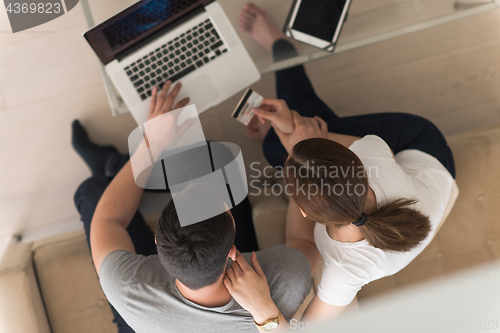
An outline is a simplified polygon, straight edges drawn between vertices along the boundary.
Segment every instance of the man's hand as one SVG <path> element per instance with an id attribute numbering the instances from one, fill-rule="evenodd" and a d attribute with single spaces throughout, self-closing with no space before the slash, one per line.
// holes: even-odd
<path id="1" fill-rule="evenodd" d="M 255 115 L 257 115 L 263 124 L 266 119 L 270 121 L 275 129 L 279 129 L 282 133 L 289 134 L 293 133 L 294 129 L 294 125 L 292 113 L 284 100 L 269 99 L 265 98 L 261 103 L 260 107 L 252 109 Z"/>
<path id="2" fill-rule="evenodd" d="M 314 118 L 306 117 L 302 117 L 297 111 L 292 111 L 294 125 L 294 129 L 293 133 L 289 134 L 282 132 L 278 127 L 274 126 L 275 131 L 284 147 L 289 154 L 295 145 L 296 144 L 301 141 L 312 138 L 328 138 L 328 127 L 326 122 L 322 119 L 316 116 Z"/>
<path id="3" fill-rule="evenodd" d="M 189 102 L 190 99 L 187 97 L 183 99 L 173 106 L 176 98 L 182 86 L 182 85 L 179 81 L 171 91 L 172 92 L 168 93 L 171 87 L 172 83 L 169 79 L 164 85 L 162 89 L 158 92 L 158 88 L 155 86 L 152 91 L 152 96 L 150 104 L 150 109 L 149 113 L 148 120 L 172 110 L 174 110 L 186 106 Z"/>
<path id="4" fill-rule="evenodd" d="M 252 266 L 249 265 L 239 251 L 236 252 L 236 260 L 232 263 L 231 267 L 227 269 L 224 283 L 229 292 L 232 296 L 240 305 L 251 313 L 255 321 L 260 324 L 270 319 L 278 316 L 279 310 L 272 300 L 266 277 L 259 264 L 255 252 L 251 256 Z"/>
<path id="5" fill-rule="evenodd" d="M 153 89 L 148 120 L 145 125 L 147 136 L 146 141 L 148 146 L 152 148 L 153 157 L 156 159 L 170 146 L 177 141 L 196 120 L 194 119 L 189 119 L 178 125 L 179 112 L 170 113 L 170 111 L 182 108 L 189 103 L 189 98 L 184 98 L 173 106 L 176 98 L 182 86 L 180 82 L 175 85 L 173 89 L 168 93 L 171 86 L 171 82 L 167 81 L 159 92 L 156 86 Z"/>

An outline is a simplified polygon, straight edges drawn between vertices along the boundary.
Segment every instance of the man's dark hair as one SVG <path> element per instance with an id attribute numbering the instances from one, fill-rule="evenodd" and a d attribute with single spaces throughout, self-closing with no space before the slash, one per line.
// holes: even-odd
<path id="1" fill-rule="evenodd" d="M 224 273 L 227 257 L 235 238 L 235 229 L 230 211 L 225 211 L 218 215 L 197 223 L 181 227 L 177 211 L 172 199 L 160 215 L 156 233 L 157 248 L 160 260 L 167 271 L 187 287 L 192 290 L 196 290 L 212 284 Z M 226 209 L 221 196 L 211 192 L 206 195 L 207 200 L 192 206 L 193 213 L 206 211 L 213 209 L 213 205 L 221 205 L 222 211 Z M 208 192 L 206 187 L 200 186 L 195 186 L 184 191 L 196 191 L 198 196 L 201 192 Z M 180 193 L 174 200 L 189 200 L 189 193 Z M 189 205 L 181 205 L 186 207 Z"/>

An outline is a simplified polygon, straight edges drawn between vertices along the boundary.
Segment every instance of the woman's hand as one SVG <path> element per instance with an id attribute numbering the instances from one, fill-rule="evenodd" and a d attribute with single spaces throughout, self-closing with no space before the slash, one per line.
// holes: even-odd
<path id="1" fill-rule="evenodd" d="M 283 145 L 288 153 L 290 153 L 295 145 L 296 144 L 301 141 L 312 138 L 327 138 L 328 134 L 328 127 L 326 122 L 322 119 L 316 116 L 314 118 L 306 117 L 302 117 L 297 111 L 292 111 L 294 125 L 294 129 L 293 133 L 289 134 L 282 132 L 278 127 L 273 125 L 274 129 L 280 140 Z"/>
<path id="2" fill-rule="evenodd" d="M 239 251 L 236 252 L 236 260 L 232 263 L 231 267 L 227 269 L 224 283 L 229 292 L 236 301 L 244 308 L 250 312 L 257 323 L 263 323 L 268 320 L 278 316 L 279 310 L 272 300 L 268 284 L 267 279 L 258 262 L 255 252 L 251 256 L 252 266 L 249 265 Z"/>
<path id="3" fill-rule="evenodd" d="M 279 129 L 282 133 L 289 134 L 293 133 L 294 129 L 294 125 L 292 113 L 284 100 L 271 99 L 265 98 L 261 103 L 260 107 L 252 109 L 252 110 L 259 118 L 263 124 L 267 120 L 271 121 L 274 127 Z"/>

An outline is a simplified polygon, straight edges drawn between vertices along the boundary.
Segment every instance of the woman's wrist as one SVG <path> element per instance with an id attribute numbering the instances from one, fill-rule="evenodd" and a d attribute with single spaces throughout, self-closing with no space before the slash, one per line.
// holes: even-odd
<path id="1" fill-rule="evenodd" d="M 260 308 L 255 311 L 251 313 L 256 323 L 261 324 L 265 323 L 267 320 L 272 319 L 278 317 L 280 311 L 279 310 L 277 306 L 273 303 L 265 307 Z"/>

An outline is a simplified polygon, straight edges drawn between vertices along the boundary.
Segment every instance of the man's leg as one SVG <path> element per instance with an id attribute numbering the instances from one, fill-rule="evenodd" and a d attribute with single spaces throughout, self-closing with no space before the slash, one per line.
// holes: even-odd
<path id="1" fill-rule="evenodd" d="M 254 228 L 253 223 L 251 206 L 247 195 L 247 197 L 235 207 L 231 209 L 231 213 L 234 219 L 236 228 L 236 234 L 234 243 L 237 249 L 241 252 L 246 252 L 259 251 L 258 246 Z"/>
<path id="2" fill-rule="evenodd" d="M 99 199 L 112 179 L 102 176 L 94 176 L 84 181 L 79 187 L 76 192 L 74 198 L 75 205 L 81 217 L 83 223 L 87 241 L 90 248 L 90 230 L 92 218 Z M 149 255 L 156 254 L 156 247 L 154 239 L 154 234 L 146 223 L 140 212 L 136 213 L 127 229 L 135 247 L 136 253 L 144 255 Z M 126 323 L 114 308 L 110 305 L 115 318 L 114 322 L 118 325 L 119 333 L 135 333 Z"/>

